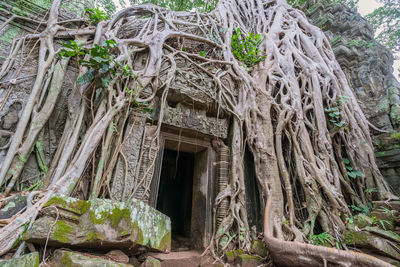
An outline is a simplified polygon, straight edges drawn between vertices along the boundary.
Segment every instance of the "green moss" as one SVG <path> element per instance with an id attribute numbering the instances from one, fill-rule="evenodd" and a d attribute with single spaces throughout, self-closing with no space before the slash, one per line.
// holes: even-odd
<path id="1" fill-rule="evenodd" d="M 87 212 L 91 206 L 90 202 L 73 198 L 68 197 L 64 195 L 55 194 L 47 203 L 46 203 L 44 207 L 51 206 L 57 206 L 81 215 Z"/>
<path id="2" fill-rule="evenodd" d="M 16 205 L 14 201 L 10 201 L 2 210 L 3 211 L 8 211 L 8 209 L 16 207 Z"/>
<path id="3" fill-rule="evenodd" d="M 257 256 L 245 254 L 242 254 L 237 257 L 237 261 L 238 260 L 240 266 L 260 266 L 262 263 L 262 258 Z"/>
<path id="4" fill-rule="evenodd" d="M 34 4 L 33 6 L 30 2 L 23 0 L 17 0 L 12 2 L 12 8 L 13 6 L 12 13 L 14 14 L 26 17 L 30 16 L 33 13 L 38 11 L 36 10 L 35 12 Z M 46 9 L 50 7 L 53 1 L 51 0 L 35 0 L 34 3 L 36 5 Z"/>
<path id="5" fill-rule="evenodd" d="M 91 212 L 90 218 L 91 218 L 92 223 L 97 224 L 103 224 L 107 221 L 111 223 L 110 224 L 113 228 L 117 228 L 121 220 L 126 219 L 130 220 L 130 213 L 129 209 L 125 208 L 121 208 L 117 206 L 116 206 L 108 210 L 104 210 L 100 212 Z"/>
<path id="6" fill-rule="evenodd" d="M 156 248 L 162 251 L 164 251 L 166 252 L 170 250 L 171 246 L 171 232 L 167 232 L 169 233 L 165 234 Z"/>
<path id="7" fill-rule="evenodd" d="M 387 96 L 383 98 L 379 103 L 379 111 L 385 112 L 389 112 L 388 111 L 390 107 L 390 102 L 388 97 Z"/>
<path id="8" fill-rule="evenodd" d="M 143 265 L 144 266 L 159 267 L 161 267 L 161 262 L 158 260 L 150 256 L 148 257 L 147 257 Z"/>
<path id="9" fill-rule="evenodd" d="M 226 254 L 225 254 L 228 260 L 228 261 L 232 261 L 238 256 L 244 254 L 244 250 L 240 249 L 235 250 L 226 252 Z"/>
<path id="10" fill-rule="evenodd" d="M 67 224 L 65 221 L 61 220 L 59 220 L 54 227 L 55 227 L 55 229 L 53 235 L 54 239 L 60 242 L 65 243 L 69 243 L 70 241 L 70 236 L 74 229 L 71 225 Z"/>
<path id="11" fill-rule="evenodd" d="M 34 252 L 22 256 L 18 258 L 14 258 L 9 260 L 0 261 L 0 267 L 16 267 L 14 266 L 23 267 L 39 267 L 39 256 L 38 252 Z"/>
<path id="12" fill-rule="evenodd" d="M 381 236 L 385 237 L 389 237 L 398 241 L 399 243 L 400 241 L 400 234 L 397 232 L 392 231 L 388 230 L 384 230 L 380 228 L 375 226 L 376 227 L 366 227 L 365 230 L 368 231 L 378 232 Z"/>
<path id="13" fill-rule="evenodd" d="M 69 256 L 67 252 L 65 252 L 61 259 L 61 262 L 62 266 L 69 267 L 73 266 L 72 265 L 72 261 Z"/>
<path id="14" fill-rule="evenodd" d="M 239 258 L 244 259 L 248 259 L 261 260 L 261 258 L 257 256 L 245 254 L 238 255 Z"/>
<path id="15" fill-rule="evenodd" d="M 262 242 L 263 241 L 258 240 L 254 240 L 256 241 L 253 241 L 251 249 L 252 249 L 252 253 L 254 253 L 258 255 L 263 257 L 267 256 L 268 253 Z"/>
<path id="16" fill-rule="evenodd" d="M 89 242 L 94 241 L 98 239 L 97 232 L 93 231 L 89 231 L 85 238 L 86 239 L 84 240 Z"/>
<path id="17" fill-rule="evenodd" d="M 17 26 L 11 26 L 1 35 L 0 40 L 1 41 L 11 44 L 13 40 L 18 34 L 20 30 Z"/>

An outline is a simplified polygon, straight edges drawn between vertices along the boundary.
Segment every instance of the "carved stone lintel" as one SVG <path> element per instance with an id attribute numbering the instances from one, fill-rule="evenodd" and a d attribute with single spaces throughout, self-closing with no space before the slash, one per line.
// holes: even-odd
<path id="1" fill-rule="evenodd" d="M 206 110 L 200 110 L 186 107 L 183 105 L 179 104 L 174 108 L 166 106 L 163 122 L 166 124 L 171 125 L 176 127 L 188 129 L 196 131 L 209 135 L 225 139 L 228 133 L 228 119 L 219 119 L 215 117 L 210 117 L 206 115 Z"/>

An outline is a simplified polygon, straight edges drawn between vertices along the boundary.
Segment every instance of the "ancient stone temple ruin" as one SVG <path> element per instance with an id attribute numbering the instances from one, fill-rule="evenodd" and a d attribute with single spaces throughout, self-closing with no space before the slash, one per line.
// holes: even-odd
<path id="1" fill-rule="evenodd" d="M 282 206 L 276 200 L 275 223 L 290 233 L 286 235 L 275 229 L 273 234 L 297 241 L 306 239 L 305 234 L 298 234 L 315 226 L 307 236 L 309 244 L 339 248 L 339 243 L 311 243 L 315 233 L 326 233 L 331 227 L 324 218 L 334 214 L 323 206 L 313 218 L 306 207 L 308 199 L 305 190 L 287 195 L 287 188 L 310 188 L 322 196 L 311 203 L 325 203 L 330 197 L 320 193 L 324 190 L 334 192 L 334 186 L 346 188 L 348 195 L 360 193 L 363 197 L 355 200 L 344 196 L 332 201 L 343 207 L 335 218 L 343 233 L 340 240 L 346 246 L 354 248 L 390 263 L 400 264 L 399 221 L 400 204 L 396 199 L 392 206 L 380 199 L 377 201 L 377 188 L 366 188 L 340 173 L 357 166 L 340 165 L 341 156 L 353 157 L 358 164 L 368 170 L 369 166 L 360 160 L 366 155 L 343 151 L 336 154 L 341 138 L 334 149 L 319 148 L 319 143 L 306 149 L 327 153 L 323 160 L 306 162 L 305 149 L 285 137 L 280 140 L 282 162 L 266 157 L 266 161 L 254 152 L 255 148 L 270 156 L 270 147 L 262 147 L 256 139 L 249 141 L 244 133 L 251 127 L 243 123 L 240 127 L 233 107 L 237 108 L 242 93 L 236 84 L 245 77 L 228 74 L 222 47 L 216 37 L 169 38 L 155 51 L 147 47 L 124 47 L 120 50 L 134 54 L 130 69 L 125 69 L 133 77 L 128 84 L 121 84 L 118 93 L 111 93 L 112 81 L 100 79 L 98 88 L 90 83 L 95 75 L 74 61 L 61 56 L 65 41 L 76 35 L 74 43 L 81 47 L 98 41 L 97 32 L 105 31 L 101 22 L 95 26 L 77 18 L 83 15 L 84 7 L 80 1 L 61 2 L 58 17 L 74 30 L 62 30 L 54 41 L 58 55 L 40 84 L 44 91 L 33 96 L 37 67 L 42 56 L 35 42 L 28 42 L 23 36 L 35 35 L 38 29 L 45 32 L 48 27 L 37 21 L 51 19 L 47 13 L 53 1 L 44 1 L 42 7 L 32 1 L 4 1 L 4 6 L 0 6 L 0 21 L 16 20 L 0 30 L 0 54 L 16 51 L 5 57 L 0 57 L 0 165 L 11 169 L 3 171 L 4 181 L 1 181 L 0 230 L 14 229 L 6 234 L 0 231 L 0 266 L 39 266 L 39 261 L 50 266 L 274 266 L 279 261 L 265 242 L 269 229 L 265 230 L 268 205 L 264 204 L 274 193 L 281 197 Z M 331 43 L 325 46 L 328 55 L 332 50 L 362 110 L 373 125 L 372 131 L 379 167 L 394 192 L 398 194 L 400 180 L 400 149 L 389 133 L 382 134 L 379 130 L 398 131 L 400 125 L 400 85 L 391 73 L 392 55 L 373 39 L 373 30 L 361 16 L 343 5 L 322 0 L 301 6 L 309 21 L 321 28 Z M 184 14 L 192 20 L 180 24 L 177 22 L 180 14 L 159 9 L 151 5 L 139 8 L 118 22 L 109 23 L 119 40 L 127 39 L 163 16 L 176 16 L 174 22 L 188 32 L 202 24 L 192 19 L 199 15 L 195 12 Z M 280 185 L 276 191 L 271 190 L 273 183 L 265 182 L 255 174 L 264 171 L 257 164 L 275 164 Z M 335 168 L 337 177 L 326 176 L 329 182 L 312 182 L 310 177 L 321 175 L 319 167 L 330 164 Z M 370 198 L 369 217 L 363 211 L 352 217 L 344 217 L 350 208 L 361 208 L 346 203 L 360 204 Z M 142 87 L 133 71 L 148 70 L 151 63 L 160 68 L 149 76 L 142 75 Z M 317 119 L 308 113 L 309 124 L 295 131 L 311 132 Z M 274 84 L 270 89 L 276 93 L 271 99 L 282 100 L 286 94 L 277 90 L 283 83 Z M 325 136 L 341 133 L 343 138 L 351 131 L 331 127 Z M 21 144 L 12 144 L 24 119 L 27 121 L 21 136 Z M 205 49 L 216 58 L 212 64 L 202 62 Z M 301 162 L 305 183 L 294 172 L 294 165 Z M 289 219 L 296 216 L 306 222 L 297 232 L 293 230 L 301 222 Z M 118 109 L 118 96 L 125 94 L 124 108 Z M 282 132 L 287 135 L 289 130 L 282 130 L 284 124 L 271 126 L 272 136 L 280 125 Z M 27 120 L 23 111 L 32 103 L 32 113 Z M 160 52 L 160 62 L 151 62 L 151 55 Z M 331 104 L 339 111 L 337 101 L 324 100 L 324 105 Z M 176 27 L 163 22 L 161 32 Z M 298 78 L 296 86 L 306 91 L 306 85 Z M 276 113 L 268 113 L 268 119 L 277 122 Z M 369 173 L 375 178 L 381 176 L 377 168 Z M 341 184 L 346 177 L 350 184 L 347 188 Z M 140 103 L 132 95 L 140 91 Z M 268 6 L 278 5 L 280 1 L 269 1 Z M 168 70 L 176 67 L 172 79 Z M 222 35 L 226 29 L 220 28 L 215 31 Z M 276 139 L 266 142 L 271 148 Z M 8 246 L 5 239 L 16 240 Z M 111 44 L 106 50 L 118 50 Z M 330 116 L 321 111 L 320 118 Z M 364 194 L 363 189 L 376 189 Z M 103 48 L 110 44 L 98 42 Z M 13 148 L 15 152 L 12 157 L 8 156 Z M 98 141 L 85 143 L 90 138 Z"/>

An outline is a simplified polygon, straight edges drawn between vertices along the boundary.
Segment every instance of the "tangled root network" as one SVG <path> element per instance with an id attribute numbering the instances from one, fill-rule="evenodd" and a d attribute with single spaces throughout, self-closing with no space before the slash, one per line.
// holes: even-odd
<path id="1" fill-rule="evenodd" d="M 316 227 L 340 240 L 345 229 L 345 218 L 352 215 L 347 205 L 365 204 L 369 201 L 394 198 L 377 167 L 367 121 L 356 100 L 326 38 L 320 29 L 310 24 L 302 12 L 288 5 L 285 0 L 221 0 L 213 12 L 203 14 L 198 12 L 175 12 L 152 5 L 133 6 L 120 11 L 109 21 L 103 21 L 94 26 L 68 28 L 59 18 L 60 0 L 54 0 L 45 29 L 39 34 L 31 34 L 25 38 L 39 41 L 40 49 L 36 79 L 0 172 L 0 180 L 10 192 L 20 175 L 18 155 L 28 156 L 34 143 L 54 107 L 50 92 L 39 112 L 33 112 L 36 98 L 47 88 L 44 81 L 49 75 L 61 85 L 65 75 L 54 66 L 60 65 L 62 69 L 74 60 L 58 57 L 55 42 L 59 38 L 81 41 L 89 48 L 106 40 L 114 40 L 117 45 L 112 52 L 118 62 L 129 65 L 132 75 L 113 75 L 106 91 L 99 83 L 76 84 L 67 106 L 70 112 L 63 135 L 45 181 L 46 188 L 36 193 L 38 200 L 0 231 L 0 253 L 5 254 L 24 229 L 24 225 L 33 220 L 45 202 L 55 193 L 69 194 L 92 159 L 91 155 L 102 142 L 101 155 L 110 162 L 114 161 L 120 146 L 120 136 L 114 139 L 108 130 L 111 123 L 125 118 L 132 100 L 132 91 L 137 103 L 160 101 L 159 117 L 162 118 L 168 91 L 179 76 L 188 72 L 196 83 L 195 87 L 210 96 L 217 105 L 218 114 L 229 114 L 232 119 L 231 169 L 229 186 L 216 197 L 216 205 L 229 198 L 229 210 L 219 228 L 215 229 L 209 251 L 216 256 L 231 248 L 248 248 L 251 240 L 245 205 L 244 175 L 243 159 L 246 146 L 252 154 L 264 213 L 264 240 L 274 262 L 280 265 L 309 266 L 389 266 L 376 258 L 356 252 L 316 246 L 309 244 Z M 238 28 L 244 37 L 251 33 L 263 36 L 258 48 L 265 59 L 253 66 L 246 66 L 235 57 L 232 50 L 232 37 Z M 100 179 L 93 195 L 107 191 L 110 169 L 103 167 L 95 173 Z M 90 113 L 91 121 L 78 143 L 83 118 Z M 362 173 L 355 178 L 347 174 L 346 165 Z M 0 74 L 3 78 L 13 62 L 6 60 Z M 159 121 L 152 140 L 157 144 L 162 120 Z M 377 194 L 365 194 L 366 188 L 377 188 Z M 9 55 L 22 47 L 17 43 Z M 79 66 L 79 74 L 86 73 L 85 67 Z M 106 142 L 116 142 L 117 146 L 107 146 Z M 327 114 L 327 110 L 333 112 L 333 121 Z M 23 135 L 27 128 L 29 133 L 24 141 Z M 137 64 L 144 58 L 146 64 Z"/>

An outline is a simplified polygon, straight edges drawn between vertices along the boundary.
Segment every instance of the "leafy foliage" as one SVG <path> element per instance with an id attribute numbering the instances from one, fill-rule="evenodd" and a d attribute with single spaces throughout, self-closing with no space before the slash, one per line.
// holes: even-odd
<path id="1" fill-rule="evenodd" d="M 195 9 L 199 10 L 201 12 L 208 12 L 214 9 L 218 2 L 218 0 L 205 0 L 207 1 L 201 0 L 174 0 L 170 1 L 164 0 L 129 0 L 129 1 L 131 5 L 140 4 L 144 4 L 148 3 L 157 5 L 166 8 L 177 11 L 191 11 Z"/>
<path id="2" fill-rule="evenodd" d="M 312 235 L 311 238 L 312 242 L 314 245 L 323 246 L 327 244 L 328 243 L 333 246 L 335 246 L 337 243 L 337 239 L 328 233 L 327 232 L 323 232 L 323 233 L 316 235 Z"/>
<path id="3" fill-rule="evenodd" d="M 109 17 L 113 15 L 116 12 L 117 8 L 116 4 L 114 3 L 117 1 L 103 0 L 95 0 L 93 4 L 94 7 L 98 7 L 103 10 L 104 10 L 106 16 Z M 120 0 L 119 3 L 122 6 L 120 7 L 125 7 L 125 1 L 122 1 Z"/>
<path id="4" fill-rule="evenodd" d="M 97 25 L 100 21 L 108 19 L 105 12 L 101 10 L 97 7 L 98 8 L 87 8 L 85 11 L 87 12 L 89 19 L 89 23 L 93 25 Z"/>
<path id="5" fill-rule="evenodd" d="M 333 4 L 343 4 L 347 6 L 352 9 L 356 9 L 358 4 L 359 0 L 328 0 L 328 3 Z M 287 0 L 287 3 L 291 5 L 292 6 L 300 6 L 309 2 L 313 4 L 314 2 L 315 1 L 307 0 Z"/>
<path id="6" fill-rule="evenodd" d="M 400 139 L 400 132 L 396 131 L 394 131 L 391 136 L 392 136 L 393 139 L 398 140 Z"/>
<path id="7" fill-rule="evenodd" d="M 378 41 L 390 49 L 394 52 L 400 51 L 400 0 L 380 0 L 381 3 L 383 3 L 383 6 L 376 9 L 370 14 L 365 17 L 373 27 L 379 32 L 376 38 Z"/>
<path id="8" fill-rule="evenodd" d="M 335 106 L 330 108 L 324 109 L 324 110 L 328 117 L 328 120 L 335 126 L 339 128 L 343 127 L 346 124 L 345 121 L 342 121 L 340 115 L 339 109 L 338 105 L 339 106 L 344 103 L 349 99 L 349 96 L 339 96 L 338 99 L 337 104 L 338 106 Z M 345 131 L 347 129 L 346 127 Z"/>
<path id="9" fill-rule="evenodd" d="M 287 0 L 287 3 L 292 6 L 299 5 L 303 5 L 303 4 L 308 2 L 310 0 Z"/>
<path id="10" fill-rule="evenodd" d="M 377 209 L 378 211 L 383 212 L 387 215 L 394 216 L 394 211 L 392 210 L 390 210 L 383 206 L 382 206 L 378 209 Z"/>
<path id="11" fill-rule="evenodd" d="M 250 67 L 255 65 L 266 58 L 268 55 L 261 55 L 261 51 L 258 48 L 262 41 L 260 34 L 256 34 L 250 33 L 242 39 L 242 32 L 238 27 L 231 39 L 232 52 L 237 59 L 245 64 L 246 67 Z"/>
<path id="12" fill-rule="evenodd" d="M 369 207 L 362 204 L 359 204 L 359 206 L 355 205 L 349 205 L 349 206 L 353 212 L 357 214 L 360 213 L 364 214 L 365 215 L 369 214 L 370 210 L 370 208 Z"/>
<path id="13" fill-rule="evenodd" d="M 112 77 L 120 75 L 129 76 L 133 75 L 133 74 L 128 65 L 123 65 L 114 59 L 115 56 L 110 52 L 117 45 L 115 41 L 111 40 L 105 40 L 101 45 L 95 44 L 93 48 L 87 49 L 79 45 L 74 40 L 63 44 L 63 49 L 59 52 L 59 56 L 64 57 L 77 57 L 79 65 L 88 67 L 88 71 L 82 75 L 77 80 L 78 84 L 83 84 L 91 82 L 95 79 L 96 75 L 100 75 L 101 77 L 102 86 L 106 89 Z M 84 59 L 83 55 L 89 55 L 89 59 Z"/>
<path id="14" fill-rule="evenodd" d="M 381 229 L 387 230 L 386 227 L 388 226 L 392 226 L 392 222 L 388 220 L 380 219 L 374 216 L 371 216 L 371 217 L 373 221 L 372 223 L 377 226 L 383 228 Z"/>
<path id="15" fill-rule="evenodd" d="M 339 108 L 337 107 L 333 107 L 331 108 L 325 109 L 325 111 L 327 114 L 329 118 L 329 121 L 333 123 L 336 126 L 340 128 L 341 127 L 346 123 L 343 121 L 341 121 L 340 117 Z"/>
<path id="16" fill-rule="evenodd" d="M 361 171 L 357 170 L 352 167 L 349 159 L 345 158 L 343 158 L 343 160 L 346 166 L 346 169 L 348 176 L 356 180 L 357 176 L 362 177 L 363 175 L 363 173 Z"/>
<path id="17" fill-rule="evenodd" d="M 63 47 L 65 47 L 59 52 L 59 56 L 64 57 L 68 57 L 83 56 L 85 53 L 81 46 L 77 44 L 79 43 L 73 40 L 68 43 L 63 43 Z"/>
<path id="18" fill-rule="evenodd" d="M 366 190 L 365 188 L 365 193 L 370 194 L 377 192 L 379 191 L 375 188 L 367 188 Z"/>

